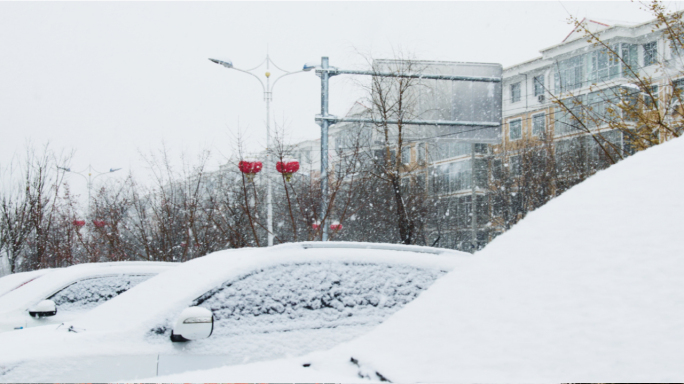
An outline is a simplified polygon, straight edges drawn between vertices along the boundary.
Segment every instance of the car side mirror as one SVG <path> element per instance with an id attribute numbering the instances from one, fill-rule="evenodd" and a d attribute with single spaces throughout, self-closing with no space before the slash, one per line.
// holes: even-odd
<path id="1" fill-rule="evenodd" d="M 43 300 L 32 307 L 28 309 L 30 316 L 38 318 L 43 317 L 47 317 L 56 315 L 57 311 L 56 305 L 53 300 Z"/>
<path id="2" fill-rule="evenodd" d="M 183 342 L 207 338 L 213 333 L 214 320 L 213 313 L 208 309 L 201 307 L 189 307 L 182 311 L 177 320 L 171 334 L 171 340 L 174 342 Z"/>

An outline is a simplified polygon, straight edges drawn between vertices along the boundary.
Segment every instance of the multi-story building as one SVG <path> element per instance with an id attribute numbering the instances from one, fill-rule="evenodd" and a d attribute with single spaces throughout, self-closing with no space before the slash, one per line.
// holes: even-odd
<path id="1" fill-rule="evenodd" d="M 499 156 L 511 175 L 519 178 L 528 165 L 522 159 L 525 150 L 544 141 L 553 157 L 550 162 L 556 176 L 546 192 L 556 195 L 597 170 L 601 169 L 639 149 L 634 147 L 633 132 L 641 124 L 636 117 L 628 118 L 629 108 L 623 108 L 619 104 L 631 105 L 634 110 L 648 108 L 668 119 L 672 112 L 663 101 L 671 101 L 673 83 L 677 88 L 682 71 L 679 55 L 663 35 L 662 27 L 657 27 L 655 21 L 638 24 L 606 22 L 584 19 L 581 27 L 576 28 L 559 44 L 540 50 L 540 57 L 504 69 L 503 84 L 503 120 L 501 145 L 492 146 L 492 153 Z M 526 211 L 519 199 L 513 198 L 514 202 L 508 206 L 513 216 Z M 656 129 L 654 144 L 672 138 L 671 132 Z M 512 192 L 522 199 L 525 193 L 514 181 Z M 499 223 L 498 232 L 505 230 L 493 211 L 493 223 Z M 587 39 L 586 29 L 602 41 Z M 644 92 L 644 83 L 650 84 L 649 92 Z"/>

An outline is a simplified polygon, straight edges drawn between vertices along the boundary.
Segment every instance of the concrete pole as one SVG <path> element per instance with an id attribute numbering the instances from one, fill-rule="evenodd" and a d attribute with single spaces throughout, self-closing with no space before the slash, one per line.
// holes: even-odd
<path id="1" fill-rule="evenodd" d="M 329 92 L 329 74 L 326 70 L 321 73 L 321 116 L 325 119 L 322 119 L 321 124 L 321 191 L 322 195 L 321 202 L 321 219 L 327 215 L 328 186 L 328 132 L 329 122 L 324 118 L 328 116 Z M 321 220 L 322 230 L 321 241 L 327 241 L 328 237 L 328 224 Z M 322 57 L 321 62 L 321 68 L 325 70 L 329 68 L 329 61 L 328 57 Z"/>

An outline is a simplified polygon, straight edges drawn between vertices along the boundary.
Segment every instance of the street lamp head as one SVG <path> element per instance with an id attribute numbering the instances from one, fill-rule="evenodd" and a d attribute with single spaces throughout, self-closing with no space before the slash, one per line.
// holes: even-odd
<path id="1" fill-rule="evenodd" d="M 67 172 L 70 172 L 71 170 L 72 169 L 68 168 L 58 166 L 57 168 Z"/>
<path id="2" fill-rule="evenodd" d="M 115 172 L 122 169 L 123 168 L 119 168 L 113 169 L 115 168 L 110 168 L 109 172 L 112 173 L 110 172 Z"/>
<path id="3" fill-rule="evenodd" d="M 305 63 L 302 70 L 305 71 L 310 71 L 316 68 L 316 64 L 314 63 Z"/>
<path id="4" fill-rule="evenodd" d="M 233 68 L 233 65 L 231 60 L 221 60 L 210 58 L 209 59 L 209 60 L 217 64 L 219 64 L 227 68 Z"/>

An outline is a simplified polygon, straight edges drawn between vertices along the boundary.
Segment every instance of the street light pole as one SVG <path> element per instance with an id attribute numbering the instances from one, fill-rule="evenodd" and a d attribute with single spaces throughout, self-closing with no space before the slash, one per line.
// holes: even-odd
<path id="1" fill-rule="evenodd" d="M 268 246 L 272 246 L 274 238 L 273 227 L 272 193 L 271 168 L 271 148 L 270 121 L 270 103 L 272 99 L 272 90 L 278 80 L 286 76 L 298 73 L 310 71 L 315 68 L 312 66 L 304 65 L 302 70 L 290 72 L 282 70 L 273 63 L 268 53 L 265 60 L 266 66 L 266 70 L 265 74 L 266 80 L 265 84 L 258 76 L 251 72 L 262 65 L 264 62 L 255 68 L 248 70 L 244 70 L 234 67 L 231 60 L 221 60 L 209 58 L 209 60 L 224 67 L 246 73 L 256 78 L 261 83 L 266 105 L 266 127 L 267 139 L 265 175 L 267 180 L 267 218 Z M 271 62 L 277 68 L 286 73 L 275 78 L 273 84 L 270 83 L 270 76 L 271 78 L 270 67 Z"/>
<path id="2" fill-rule="evenodd" d="M 272 98 L 272 93 L 270 83 L 270 58 L 267 53 L 266 62 L 266 90 L 265 94 L 266 108 L 266 120 L 267 142 L 266 160 L 267 166 L 265 172 L 267 180 L 267 219 L 268 241 L 268 246 L 273 246 L 274 235 L 273 232 L 273 222 L 272 199 L 271 165 L 271 152 L 270 117 L 270 102 Z"/>
<path id="3" fill-rule="evenodd" d="M 98 177 L 103 175 L 112 173 L 122 169 L 120 168 L 110 168 L 110 170 L 106 172 L 102 172 L 94 171 L 98 173 L 93 177 L 93 170 L 91 165 L 89 163 L 87 177 L 83 174 L 85 170 L 78 172 L 73 171 L 69 168 L 57 166 L 57 168 L 66 172 L 76 174 L 82 177 L 86 180 L 87 184 L 88 194 L 88 214 L 90 214 L 91 208 L 91 197 L 92 183 L 94 179 Z"/>

